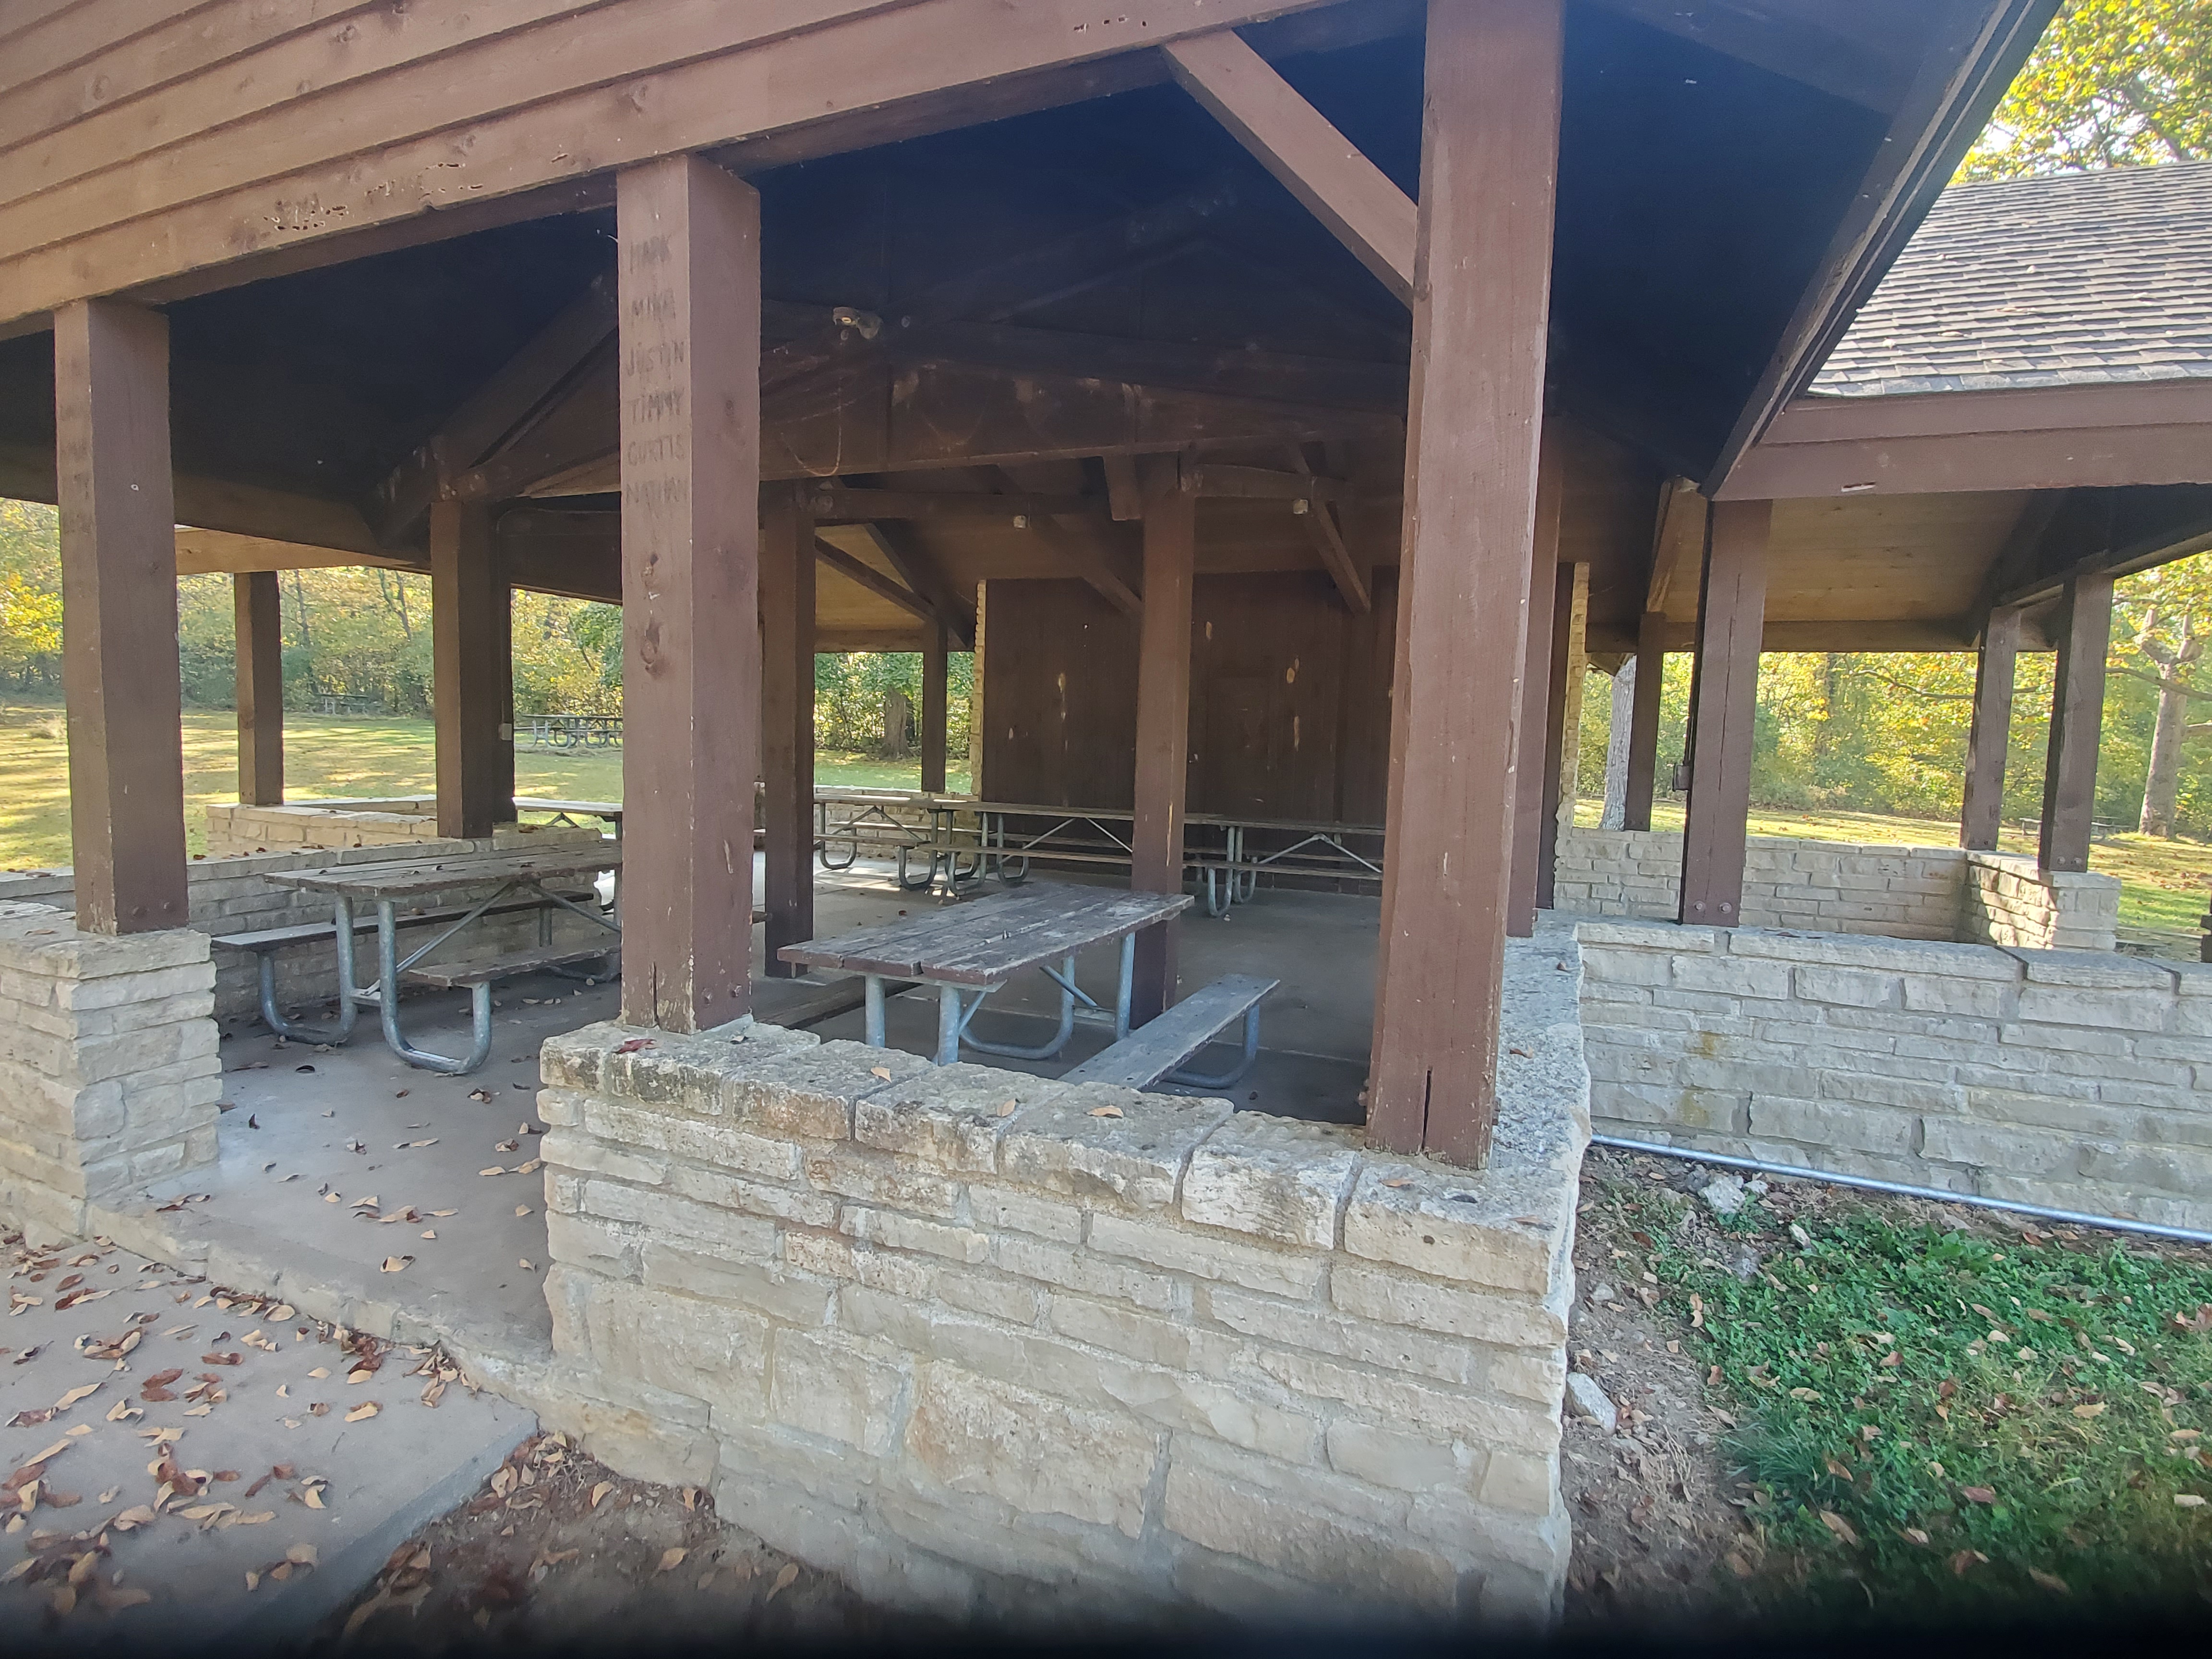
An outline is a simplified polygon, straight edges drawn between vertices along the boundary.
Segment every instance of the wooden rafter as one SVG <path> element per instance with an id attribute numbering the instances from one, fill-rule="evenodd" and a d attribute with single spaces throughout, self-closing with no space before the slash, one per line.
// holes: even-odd
<path id="1" fill-rule="evenodd" d="M 939 562 L 915 536 L 909 526 L 894 521 L 866 524 L 859 528 L 914 592 L 925 598 L 933 615 L 965 651 L 975 648 L 976 622 L 972 591 L 963 600 L 947 580 Z"/>
<path id="2" fill-rule="evenodd" d="M 813 545 L 817 559 L 860 586 L 924 621 L 936 621 L 931 607 L 920 597 L 848 552 L 817 537 Z"/>
<path id="3" fill-rule="evenodd" d="M 551 397 L 616 331 L 617 307 L 612 271 L 596 276 L 585 291 L 463 402 L 434 435 L 409 455 L 377 488 L 364 511 L 380 542 L 393 545 L 412 532 L 431 501 L 455 475 L 468 471 L 495 452 L 506 437 Z"/>
<path id="4" fill-rule="evenodd" d="M 824 483 L 811 488 L 806 495 L 818 523 L 855 523 L 878 520 L 1021 519 L 1040 516 L 1080 516 L 1104 512 L 1106 503 L 1093 497 L 1024 493 L 988 494 L 975 492 L 855 488 L 836 483 Z"/>
<path id="5" fill-rule="evenodd" d="M 1142 617 L 1142 600 L 1122 572 L 1121 550 L 1108 539 L 1112 532 L 1089 516 L 1063 515 L 1038 512 L 1023 515 L 1028 533 L 1073 575 L 1082 579 L 1115 606 L 1132 617 Z M 978 475 L 995 484 L 1001 494 L 983 498 L 1000 501 L 1021 498 L 1013 493 L 1019 488 L 1001 467 L 977 468 Z M 1104 505 L 1085 498 L 1079 498 L 1088 509 Z M 1077 517 L 1076 526 L 1071 526 L 1067 517 Z"/>
<path id="6" fill-rule="evenodd" d="M 1355 615 L 1368 615 L 1372 605 L 1366 574 L 1345 543 L 1335 503 L 1317 495 L 1304 498 L 1299 515 L 1302 526 L 1347 607 Z M 1292 445 L 1288 453 L 1297 471 L 1312 477 L 1315 470 L 1303 447 Z"/>
<path id="7" fill-rule="evenodd" d="M 1178 83 L 1204 106 L 1402 303 L 1412 304 L 1417 210 L 1413 201 L 1231 28 L 1170 42 L 1161 48 Z"/>

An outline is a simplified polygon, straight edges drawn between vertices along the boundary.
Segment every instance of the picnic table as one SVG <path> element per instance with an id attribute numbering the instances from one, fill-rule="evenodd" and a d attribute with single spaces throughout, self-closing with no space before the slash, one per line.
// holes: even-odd
<path id="1" fill-rule="evenodd" d="M 910 850 L 928 854 L 927 870 L 909 872 L 907 848 L 898 849 L 900 885 L 916 891 L 942 882 L 947 892 L 992 873 L 1010 885 L 1026 879 L 1032 860 L 1126 869 L 1131 862 L 1132 809 L 1053 806 L 947 796 L 913 797 L 931 815 L 932 830 Z M 1202 883 L 1206 914 L 1219 918 L 1236 903 L 1251 902 L 1263 873 L 1356 882 L 1380 882 L 1383 826 L 1193 812 L 1186 817 L 1185 866 Z"/>
<path id="2" fill-rule="evenodd" d="M 1164 923 L 1193 902 L 1188 896 L 1133 892 L 1039 882 L 1011 892 L 830 939 L 784 946 L 780 959 L 821 971 L 864 977 L 866 983 L 865 1041 L 873 1047 L 884 1047 L 884 982 L 891 979 L 935 987 L 939 994 L 938 1065 L 956 1063 L 962 1044 L 985 1053 L 1025 1060 L 1058 1056 L 1073 1035 L 1076 1003 L 1098 1006 L 1074 981 L 1075 957 L 1089 946 L 1118 940 L 1120 955 L 1115 1024 L 1116 1040 L 1129 1036 L 1135 935 L 1145 928 Z M 1059 1027 L 1052 1041 L 1033 1048 L 994 1042 L 974 1036 L 968 1027 L 986 998 L 1030 968 L 1041 970 L 1060 988 Z"/>
<path id="3" fill-rule="evenodd" d="M 599 819 L 610 824 L 614 840 L 621 842 L 624 809 L 621 803 L 566 799 L 515 797 L 514 804 L 519 811 L 543 812 L 573 827 L 581 827 L 579 820 L 588 817 Z"/>
<path id="4" fill-rule="evenodd" d="M 619 937 L 620 923 L 548 885 L 620 869 L 620 850 L 585 848 L 551 851 L 467 853 L 419 860 L 398 860 L 270 873 L 271 884 L 328 896 L 334 904 L 339 1011 L 337 1024 L 327 1030 L 296 1030 L 292 1033 L 336 1044 L 349 1040 L 360 1007 L 378 1008 L 384 1039 L 395 1054 L 416 1067 L 453 1074 L 472 1073 L 483 1064 L 490 1048 L 490 988 L 495 981 L 536 970 L 560 971 L 613 953 L 619 946 L 556 945 L 550 941 L 550 921 L 556 908 L 575 915 Z M 411 1045 L 400 1028 L 398 988 L 403 979 L 446 988 L 468 988 L 471 998 L 472 1036 L 471 1052 L 461 1059 L 442 1055 Z M 509 910 L 513 895 L 526 895 L 539 912 L 538 948 L 488 961 L 417 965 L 495 909 Z M 489 889 L 426 943 L 402 958 L 398 944 L 400 904 Z M 356 905 L 374 906 L 378 946 L 378 978 L 368 988 L 357 985 L 354 954 Z"/>

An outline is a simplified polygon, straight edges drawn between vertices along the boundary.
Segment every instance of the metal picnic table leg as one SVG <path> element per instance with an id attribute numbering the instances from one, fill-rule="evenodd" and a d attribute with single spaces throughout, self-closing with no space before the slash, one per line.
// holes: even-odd
<path id="1" fill-rule="evenodd" d="M 336 937 L 339 1012 L 335 1024 L 327 1026 L 289 1020 L 283 1013 L 277 1001 L 274 952 L 264 950 L 257 953 L 258 987 L 260 1012 L 269 1028 L 284 1039 L 338 1046 L 348 1042 L 356 1020 L 359 998 L 355 984 L 353 951 L 354 938 L 351 902 L 342 896 L 336 901 Z"/>
<path id="2" fill-rule="evenodd" d="M 1135 935 L 1133 932 L 1122 937 L 1120 945 L 1115 1020 L 1115 1039 L 1117 1042 L 1129 1035 L 1133 998 Z"/>
<path id="3" fill-rule="evenodd" d="M 469 1056 L 460 1060 L 412 1047 L 404 1037 L 398 1024 L 398 960 L 397 948 L 395 906 L 392 900 L 378 900 L 379 1005 L 383 1034 L 389 1048 L 410 1064 L 420 1068 L 453 1075 L 466 1074 L 478 1069 L 487 1060 L 491 1044 L 491 986 L 485 981 L 470 986 L 472 1037 Z"/>
<path id="4" fill-rule="evenodd" d="M 939 985 L 939 1039 L 935 1063 L 940 1066 L 949 1066 L 958 1062 L 963 1026 L 965 1023 L 960 991 L 955 985 Z"/>
<path id="5" fill-rule="evenodd" d="M 886 1047 L 884 983 L 882 975 L 871 974 L 864 976 L 865 1016 L 864 1040 L 868 1046 L 881 1048 Z"/>

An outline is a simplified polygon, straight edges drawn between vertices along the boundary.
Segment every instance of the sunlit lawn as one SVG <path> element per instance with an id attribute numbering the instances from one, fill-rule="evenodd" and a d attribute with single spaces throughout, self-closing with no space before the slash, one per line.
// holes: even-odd
<path id="1" fill-rule="evenodd" d="M 432 723 L 418 719 L 335 718 L 291 713 L 287 718 L 287 793 L 289 799 L 428 795 L 435 788 Z M 33 868 L 65 863 L 70 857 L 65 744 L 58 703 L 0 703 L 0 869 Z M 2092 867 L 2121 878 L 2123 926 L 2195 933 L 2212 883 L 2212 845 L 2189 841 L 2168 842 L 2130 833 L 2100 841 L 2093 849 Z M 193 853 L 204 851 L 206 805 L 236 799 L 235 717 L 228 711 L 195 709 L 183 716 L 188 844 Z M 1954 846 L 1958 830 L 1953 822 L 1841 811 L 1802 812 L 1753 809 L 1751 834 L 1883 844 Z M 528 796 L 619 801 L 622 793 L 620 749 L 536 750 L 526 747 L 517 753 L 518 793 Z M 919 762 L 893 763 L 866 755 L 825 752 L 817 756 L 817 782 L 851 787 L 919 787 Z M 1662 801 L 1655 805 L 1654 828 L 1680 830 L 1682 806 Z M 2033 853 L 2033 838 L 2009 827 L 2003 836 L 2004 851 Z M 1578 804 L 1577 821 L 1595 824 L 1600 805 L 1588 799 Z M 965 791 L 969 776 L 964 765 L 948 775 L 949 789 Z"/>
<path id="2" fill-rule="evenodd" d="M 431 794 L 434 789 L 434 728 L 425 720 L 334 718 L 295 713 L 287 715 L 286 776 L 288 799 L 301 800 L 330 797 L 377 798 Z M 61 709 L 56 703 L 0 703 L 0 869 L 21 869 L 66 864 L 70 858 L 66 749 Z M 236 726 L 229 711 L 186 710 L 183 722 L 188 847 L 195 854 L 205 850 L 205 805 L 236 800 Z M 618 802 L 623 798 L 620 749 L 539 751 L 524 748 L 516 754 L 519 794 Z M 919 787 L 919 761 L 902 765 L 862 755 L 824 754 L 817 757 L 817 778 L 823 784 L 856 787 Z M 967 788 L 965 766 L 948 775 L 949 789 Z"/>

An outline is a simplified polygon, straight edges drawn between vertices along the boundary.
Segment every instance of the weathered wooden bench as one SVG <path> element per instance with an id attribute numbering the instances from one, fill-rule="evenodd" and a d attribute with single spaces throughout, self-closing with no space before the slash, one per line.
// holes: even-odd
<path id="1" fill-rule="evenodd" d="M 1143 1090 L 1163 1079 L 1182 1085 L 1212 1089 L 1229 1087 L 1241 1079 L 1253 1066 L 1258 1054 L 1260 1003 L 1280 981 L 1251 975 L 1233 975 L 1214 981 L 1065 1074 L 1063 1081 L 1073 1084 L 1099 1082 Z M 1179 1069 L 1240 1017 L 1243 1019 L 1242 1060 L 1231 1071 L 1212 1076 Z"/>
<path id="2" fill-rule="evenodd" d="M 335 943 L 337 930 L 335 922 L 302 924 L 212 936 L 212 945 L 257 956 L 259 1009 L 264 1021 L 273 1031 L 291 1039 L 321 1042 L 333 1040 L 337 1033 L 286 1019 L 276 1003 L 275 971 L 276 953 L 296 945 Z M 409 928 L 453 923 L 468 914 L 465 909 L 447 908 L 397 918 L 398 927 Z M 550 908 L 544 900 L 526 899 L 492 907 L 483 914 L 491 916 L 544 911 Z M 373 915 L 356 918 L 353 927 L 356 935 L 374 934 L 378 922 Z M 589 889 L 565 895 L 580 903 L 592 896 Z"/>

